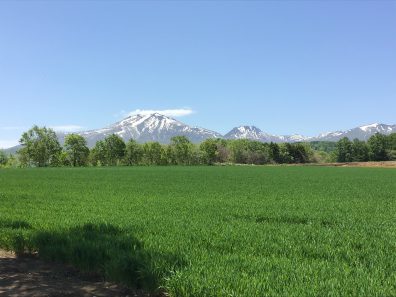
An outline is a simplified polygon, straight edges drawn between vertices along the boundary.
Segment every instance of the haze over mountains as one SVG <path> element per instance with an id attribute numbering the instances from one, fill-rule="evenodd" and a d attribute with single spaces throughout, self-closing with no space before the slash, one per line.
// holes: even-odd
<path id="1" fill-rule="evenodd" d="M 275 142 L 279 143 L 284 142 L 319 141 L 337 141 L 343 137 L 347 137 L 351 139 L 357 138 L 361 140 L 366 140 L 376 133 L 388 134 L 396 132 L 396 125 L 389 125 L 377 123 L 354 128 L 344 131 L 339 131 L 323 133 L 315 137 L 310 137 L 297 134 L 291 135 L 275 135 L 265 132 L 254 126 L 242 126 L 236 127 L 224 135 L 214 131 L 198 127 L 192 127 L 170 117 L 157 113 L 151 114 L 141 114 L 130 116 L 122 120 L 107 127 L 101 129 L 78 132 L 76 134 L 82 135 L 87 141 L 89 147 L 93 147 L 97 141 L 101 140 L 112 134 L 118 135 L 126 141 L 132 138 L 141 143 L 152 141 L 157 141 L 164 144 L 169 143 L 171 138 L 179 135 L 183 135 L 189 138 L 192 142 L 197 143 L 209 138 L 242 139 L 248 139 L 266 142 Z M 57 132 L 59 140 L 63 145 L 65 136 L 70 133 Z M 10 151 L 15 151 L 15 147 L 7 150 Z"/>

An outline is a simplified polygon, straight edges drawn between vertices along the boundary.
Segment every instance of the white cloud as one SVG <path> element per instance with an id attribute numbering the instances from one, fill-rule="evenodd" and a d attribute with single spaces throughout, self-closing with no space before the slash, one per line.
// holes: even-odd
<path id="1" fill-rule="evenodd" d="M 74 132 L 79 131 L 83 129 L 84 129 L 84 127 L 77 125 L 62 125 L 58 126 L 51 126 L 50 128 L 58 132 Z"/>
<path id="2" fill-rule="evenodd" d="M 19 144 L 19 141 L 17 140 L 0 140 L 0 149 L 4 149 L 9 148 L 15 146 Z"/>
<path id="3" fill-rule="evenodd" d="M 140 114 L 145 115 L 149 114 L 158 113 L 167 116 L 176 117 L 180 117 L 190 115 L 195 112 L 192 109 L 188 108 L 183 108 L 181 109 L 175 109 L 155 110 L 151 110 L 137 109 L 128 113 L 128 115 L 135 115 Z"/>

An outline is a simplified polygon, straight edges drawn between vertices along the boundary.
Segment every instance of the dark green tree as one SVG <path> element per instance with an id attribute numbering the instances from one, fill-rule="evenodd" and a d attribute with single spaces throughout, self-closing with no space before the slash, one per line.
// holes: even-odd
<path id="1" fill-rule="evenodd" d="M 396 150 L 396 133 L 393 133 L 387 136 L 388 140 L 388 146 L 389 146 L 391 150 Z"/>
<path id="2" fill-rule="evenodd" d="M 388 136 L 388 145 L 390 149 L 389 159 L 392 160 L 396 160 L 396 133 L 393 133 Z"/>
<path id="3" fill-rule="evenodd" d="M 128 165 L 137 165 L 141 163 L 142 162 L 143 154 L 143 150 L 142 145 L 141 145 L 131 138 L 127 143 L 126 145 L 125 162 Z"/>
<path id="4" fill-rule="evenodd" d="M 376 134 L 370 137 L 368 141 L 368 143 L 370 150 L 370 159 L 374 161 L 384 161 L 389 160 L 389 155 L 390 151 L 388 145 L 388 141 L 387 136 L 377 133 Z"/>
<path id="5" fill-rule="evenodd" d="M 66 158 L 70 163 L 73 167 L 80 166 L 84 166 L 87 164 L 89 153 L 89 149 L 86 144 L 86 140 L 82 136 L 75 134 L 70 134 L 65 137 L 65 142 L 64 147 L 66 154 Z M 63 164 L 64 160 L 62 160 Z"/>
<path id="6" fill-rule="evenodd" d="M 358 162 L 362 162 L 369 161 L 369 148 L 366 142 L 358 140 L 359 139 L 354 139 L 352 145 L 352 157 L 353 161 Z"/>
<path id="7" fill-rule="evenodd" d="M 91 150 L 89 156 L 89 162 L 94 166 L 100 166 L 107 165 L 107 155 L 106 148 L 105 144 L 103 140 L 99 140 L 101 141 L 97 141 L 95 145 Z"/>
<path id="8" fill-rule="evenodd" d="M 336 161 L 339 162 L 352 162 L 353 160 L 353 145 L 351 141 L 346 137 L 344 137 L 337 142 L 335 154 L 336 154 Z"/>
<path id="9" fill-rule="evenodd" d="M 216 140 L 217 144 L 217 158 L 216 162 L 223 163 L 229 162 L 231 153 L 230 154 L 229 142 L 226 140 L 222 139 L 218 139 Z"/>
<path id="10" fill-rule="evenodd" d="M 106 156 L 106 161 L 107 165 L 115 166 L 116 165 L 121 163 L 125 155 L 125 153 L 126 145 L 122 138 L 115 134 L 112 134 L 104 139 L 104 143 Z"/>
<path id="11" fill-rule="evenodd" d="M 8 156 L 6 154 L 3 150 L 0 150 L 0 166 L 2 166 L 6 165 L 8 160 Z"/>
<path id="12" fill-rule="evenodd" d="M 287 144 L 286 146 L 288 150 L 291 157 L 293 163 L 308 163 L 313 156 L 313 153 L 309 146 L 305 144 L 301 143 L 295 143 L 291 144 Z"/>
<path id="13" fill-rule="evenodd" d="M 271 142 L 269 145 L 269 154 L 270 160 L 276 163 L 280 163 L 282 162 L 280 154 L 280 149 L 278 144 L 276 143 Z"/>
<path id="14" fill-rule="evenodd" d="M 291 144 L 289 143 L 283 143 L 279 144 L 279 150 L 280 162 L 278 163 L 287 163 L 285 164 L 293 163 L 294 161 L 293 157 L 290 153 L 291 149 Z"/>

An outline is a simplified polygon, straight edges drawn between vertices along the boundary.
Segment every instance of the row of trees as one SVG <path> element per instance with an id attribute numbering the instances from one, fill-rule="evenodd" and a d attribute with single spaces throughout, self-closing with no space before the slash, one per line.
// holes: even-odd
<path id="1" fill-rule="evenodd" d="M 312 149 L 308 145 L 299 143 L 291 144 L 262 143 L 257 141 L 241 140 L 208 139 L 198 145 L 194 144 L 185 136 L 177 136 L 172 138 L 170 144 L 164 145 L 157 142 L 148 142 L 141 145 L 132 139 L 125 143 L 122 138 L 114 134 L 107 137 L 103 140 L 98 141 L 92 149 L 87 148 L 86 140 L 81 136 L 76 134 L 70 134 L 66 136 L 63 148 L 60 144 L 54 131 L 48 128 L 35 126 L 23 134 L 20 140 L 22 147 L 17 154 L 17 159 L 20 165 L 25 167 L 32 166 L 38 167 L 55 166 L 104 166 L 127 165 L 192 165 L 222 163 L 257 164 L 280 163 L 304 163 L 314 161 Z"/>
<path id="2" fill-rule="evenodd" d="M 373 136 L 366 142 L 355 139 L 351 141 L 346 137 L 336 143 L 332 144 L 333 152 L 319 151 L 312 148 L 312 144 L 298 143 L 265 143 L 249 140 L 238 140 L 208 139 L 197 145 L 192 143 L 184 136 L 177 136 L 172 138 L 170 144 L 164 145 L 157 142 L 148 142 L 141 145 L 132 139 L 125 143 L 122 138 L 114 134 L 107 137 L 103 140 L 98 141 L 92 149 L 88 149 L 86 141 L 82 136 L 75 134 L 70 134 L 66 136 L 63 148 L 60 144 L 54 131 L 44 127 L 35 126 L 23 134 L 20 140 L 22 147 L 18 152 L 16 157 L 10 157 L 0 152 L 0 166 L 6 164 L 17 164 L 24 167 L 33 166 L 37 167 L 56 166 L 105 166 L 128 165 L 191 165 L 223 163 L 248 164 L 293 163 L 324 162 L 334 161 L 339 162 L 366 161 L 372 160 L 377 161 L 396 159 L 396 133 L 388 136 L 377 134 Z M 314 144 L 320 147 L 322 144 Z"/>
<path id="3" fill-rule="evenodd" d="M 362 141 L 355 139 L 352 141 L 345 137 L 338 141 L 336 145 L 335 154 L 335 160 L 338 162 L 354 162 L 375 161 L 379 161 L 396 160 L 396 132 L 389 135 L 385 135 L 377 133 L 369 138 L 367 142 Z"/>

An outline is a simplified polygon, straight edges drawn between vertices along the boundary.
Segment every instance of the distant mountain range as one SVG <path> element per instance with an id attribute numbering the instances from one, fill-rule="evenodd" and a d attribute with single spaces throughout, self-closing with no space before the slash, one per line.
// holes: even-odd
<path id="1" fill-rule="evenodd" d="M 396 125 L 390 125 L 376 123 L 358 127 L 344 131 L 339 131 L 323 133 L 315 137 L 304 136 L 299 134 L 289 135 L 272 135 L 262 131 L 258 128 L 254 126 L 242 126 L 234 128 L 223 137 L 227 139 L 250 139 L 265 142 L 298 142 L 309 141 L 307 142 L 316 141 L 337 141 L 344 137 L 348 137 L 350 139 L 368 140 L 373 135 L 377 133 L 386 134 L 396 133 Z"/>
<path id="2" fill-rule="evenodd" d="M 343 137 L 347 137 L 351 139 L 357 138 L 361 140 L 366 140 L 376 133 L 388 134 L 392 133 L 396 133 L 396 125 L 377 124 L 377 123 L 354 128 L 349 130 L 323 133 L 315 137 L 309 137 L 297 134 L 291 135 L 275 135 L 267 133 L 254 126 L 242 126 L 233 128 L 231 131 L 224 135 L 207 129 L 197 127 L 193 127 L 171 118 L 158 113 L 141 115 L 141 114 L 130 116 L 116 123 L 105 128 L 80 132 L 75 132 L 85 138 L 89 147 L 93 147 L 97 141 L 101 140 L 112 134 L 118 135 L 126 141 L 133 139 L 141 143 L 151 141 L 157 141 L 164 144 L 169 143 L 171 138 L 179 135 L 183 135 L 189 138 L 192 142 L 197 143 L 209 138 L 240 139 L 248 139 L 266 142 L 275 142 L 279 143 L 284 142 L 321 141 L 337 141 Z M 57 133 L 60 143 L 63 144 L 65 136 L 69 133 L 62 133 Z M 11 153 L 15 152 L 19 146 L 5 150 Z"/>

